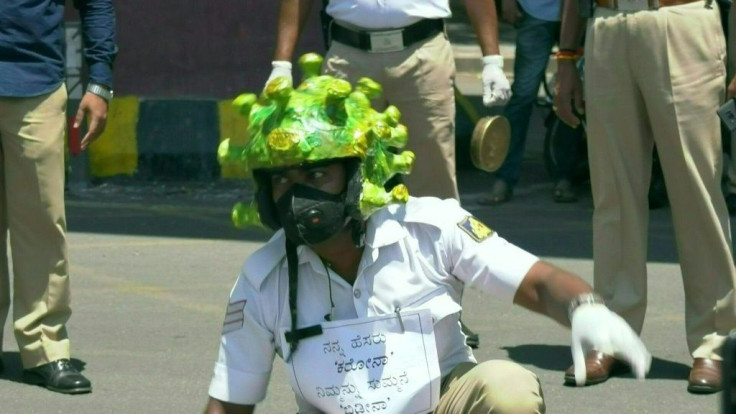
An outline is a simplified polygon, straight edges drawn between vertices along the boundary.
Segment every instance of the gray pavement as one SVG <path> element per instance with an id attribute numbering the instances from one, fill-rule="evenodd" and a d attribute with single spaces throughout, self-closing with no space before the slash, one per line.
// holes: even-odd
<path id="1" fill-rule="evenodd" d="M 268 237 L 267 232 L 234 230 L 229 223 L 229 206 L 247 191 L 232 183 L 161 183 L 149 185 L 106 185 L 90 188 L 73 188 L 68 195 L 68 208 L 74 314 L 68 326 L 75 359 L 94 382 L 93 394 L 69 397 L 19 383 L 20 364 L 10 325 L 5 328 L 3 361 L 8 369 L 0 376 L 0 413 L 149 413 L 200 412 L 205 402 L 227 296 L 244 259 Z M 626 375 L 599 386 L 579 389 L 562 386 L 562 372 L 571 362 L 568 331 L 547 319 L 506 303 L 490 301 L 476 291 L 468 291 L 464 300 L 466 322 L 481 334 L 481 348 L 475 353 L 479 359 L 506 358 L 520 363 L 539 374 L 550 413 L 716 413 L 719 396 L 691 396 L 685 390 L 690 359 L 685 346 L 682 291 L 668 209 L 652 211 L 650 249 L 650 304 L 643 337 L 655 358 L 649 380 L 641 383 Z M 464 206 L 509 240 L 591 280 L 590 196 L 583 187 L 580 202 L 561 206 L 550 201 L 551 186 L 540 163 L 530 159 L 513 202 L 499 207 L 481 207 L 474 202 L 487 187 L 488 175 L 471 169 L 459 172 Z M 282 364 L 277 361 L 266 401 L 258 411 L 264 413 L 294 413 L 295 407 Z"/>

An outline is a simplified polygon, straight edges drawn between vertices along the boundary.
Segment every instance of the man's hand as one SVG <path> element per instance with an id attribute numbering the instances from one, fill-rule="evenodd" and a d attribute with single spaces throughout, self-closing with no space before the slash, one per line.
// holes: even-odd
<path id="1" fill-rule="evenodd" d="M 729 84 L 727 88 L 727 99 L 733 98 L 736 97 L 736 76 L 734 76 L 734 77 Z"/>
<path id="2" fill-rule="evenodd" d="M 584 114 L 583 85 L 576 65 L 576 61 L 572 60 L 558 60 L 557 85 L 555 93 L 555 104 L 554 109 L 559 119 L 572 127 L 577 127 L 580 123 L 580 119 L 573 113 L 573 103 L 577 113 Z"/>
<path id="3" fill-rule="evenodd" d="M 73 128 L 78 129 L 86 115 L 88 123 L 88 130 L 81 142 L 81 149 L 84 150 L 103 133 L 106 127 L 106 123 L 108 111 L 108 104 L 106 100 L 99 96 L 90 92 L 86 92 L 80 102 L 78 110 L 74 121 Z"/>
<path id="4" fill-rule="evenodd" d="M 486 106 L 498 106 L 506 104 L 511 96 L 511 89 L 510 84 L 503 70 L 503 57 L 500 55 L 489 55 L 482 58 L 483 69 L 482 73 L 483 93 L 483 104 Z"/>
<path id="5" fill-rule="evenodd" d="M 586 381 L 585 355 L 589 351 L 594 349 L 605 354 L 612 355 L 619 359 L 626 361 L 631 367 L 633 372 L 637 378 L 643 379 L 649 370 L 651 363 L 651 355 L 638 336 L 623 319 L 601 304 L 583 304 L 573 311 L 571 320 L 572 330 L 572 352 L 576 383 L 580 386 L 584 385 Z"/>
<path id="6" fill-rule="evenodd" d="M 503 0 L 502 5 L 502 19 L 506 22 L 515 25 L 520 19 L 522 15 L 519 9 L 517 4 L 517 0 Z"/>
<path id="7" fill-rule="evenodd" d="M 293 85 L 292 69 L 292 63 L 288 61 L 272 61 L 272 71 L 269 77 L 266 82 L 266 85 L 275 78 L 279 77 L 283 77 L 287 78 L 289 82 Z"/>

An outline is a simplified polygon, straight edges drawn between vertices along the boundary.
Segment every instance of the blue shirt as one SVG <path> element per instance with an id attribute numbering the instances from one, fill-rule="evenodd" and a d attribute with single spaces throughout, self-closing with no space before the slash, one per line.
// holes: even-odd
<path id="1" fill-rule="evenodd" d="M 519 0 L 520 4 L 526 13 L 537 19 L 548 21 L 560 21 L 561 9 L 560 0 Z"/>
<path id="2" fill-rule="evenodd" d="M 51 92 L 61 86 L 65 77 L 65 65 L 64 0 L 0 0 L 0 96 L 11 97 L 23 97 L 36 96 Z M 112 66 L 117 50 L 115 43 L 115 17 L 112 0 L 74 0 L 80 14 L 84 47 L 84 54 L 88 69 L 90 82 L 113 87 Z"/>

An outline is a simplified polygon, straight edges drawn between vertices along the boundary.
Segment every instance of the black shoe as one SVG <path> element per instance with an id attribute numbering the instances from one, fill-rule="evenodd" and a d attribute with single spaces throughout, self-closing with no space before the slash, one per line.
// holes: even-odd
<path id="1" fill-rule="evenodd" d="M 78 371 L 71 363 L 70 359 L 61 359 L 30 369 L 23 370 L 23 381 L 28 384 L 39 385 L 43 386 L 52 391 L 67 394 L 74 394 L 87 393 L 91 392 L 91 382 Z"/>
<path id="2" fill-rule="evenodd" d="M 501 179 L 497 179 L 493 184 L 491 190 L 490 195 L 481 197 L 476 202 L 481 205 L 496 205 L 508 202 L 513 196 L 513 191 L 511 187 L 505 181 Z"/>
<path id="3" fill-rule="evenodd" d="M 477 349 L 479 346 L 479 335 L 468 328 L 461 320 L 461 329 L 463 333 L 466 337 L 466 344 L 473 349 Z"/>
<path id="4" fill-rule="evenodd" d="M 733 215 L 736 214 L 736 193 L 729 193 L 726 197 L 725 199 L 729 215 Z"/>

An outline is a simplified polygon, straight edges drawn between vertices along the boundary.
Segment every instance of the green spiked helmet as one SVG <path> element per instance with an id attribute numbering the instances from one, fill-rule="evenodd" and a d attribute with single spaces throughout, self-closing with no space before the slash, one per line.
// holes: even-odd
<path id="1" fill-rule="evenodd" d="M 270 80 L 259 98 L 254 94 L 242 94 L 232 102 L 238 112 L 248 118 L 248 142 L 242 146 L 235 146 L 226 138 L 218 149 L 218 160 L 223 165 L 235 165 L 256 178 L 256 200 L 250 205 L 238 204 L 234 207 L 232 217 L 237 227 L 262 223 L 273 228 L 281 227 L 273 221 L 273 201 L 265 183 L 257 179 L 259 171 L 300 165 L 336 159 L 359 159 L 359 163 L 353 181 L 357 180 L 357 186 L 353 184 L 354 212 L 350 214 L 365 219 L 374 211 L 390 203 L 408 201 L 408 189 L 402 184 L 386 190 L 384 184 L 396 174 L 409 174 L 415 155 L 410 151 L 398 152 L 406 145 L 408 137 L 406 127 L 399 123 L 401 114 L 395 106 L 389 106 L 384 112 L 378 112 L 371 107 L 371 99 L 379 97 L 382 92 L 381 85 L 368 78 L 360 78 L 354 89 L 348 81 L 325 75 L 318 76 L 322 63 L 322 57 L 316 54 L 306 54 L 298 60 L 305 79 L 295 90 L 288 78 L 278 77 Z"/>

